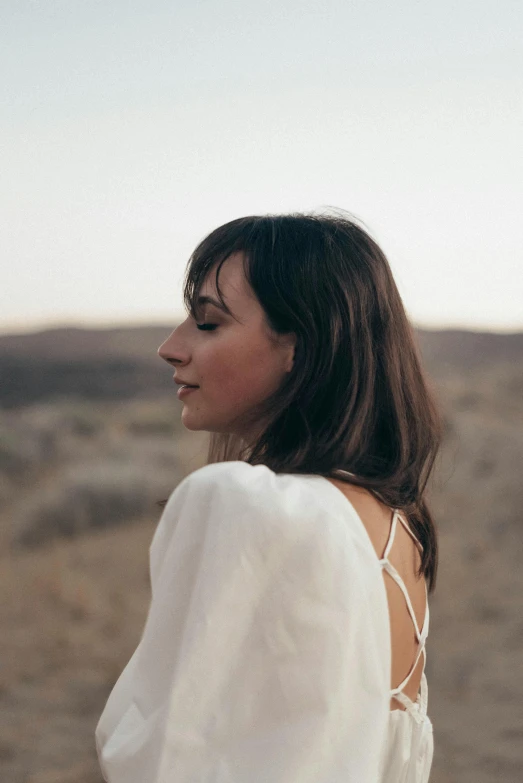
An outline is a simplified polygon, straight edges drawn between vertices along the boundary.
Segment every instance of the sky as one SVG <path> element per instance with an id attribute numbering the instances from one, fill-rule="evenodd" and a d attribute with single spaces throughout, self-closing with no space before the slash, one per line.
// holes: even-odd
<path id="1" fill-rule="evenodd" d="M 362 221 L 387 255 L 410 319 L 420 327 L 507 331 L 523 330 L 523 4 L 517 0 L 434 1 L 311 0 L 142 0 L 0 0 L 0 152 L 0 257 L 3 269 L 0 290 L 0 333 L 26 332 L 61 326 L 99 327 L 175 323 L 183 317 L 182 284 L 187 259 L 198 242 L 215 227 L 242 215 L 344 208 Z"/>

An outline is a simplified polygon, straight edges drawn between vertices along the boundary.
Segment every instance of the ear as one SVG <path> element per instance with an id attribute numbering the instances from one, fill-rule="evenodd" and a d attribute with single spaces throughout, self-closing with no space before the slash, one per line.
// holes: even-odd
<path id="1" fill-rule="evenodd" d="M 296 342 L 296 336 L 294 333 L 290 333 L 282 338 L 286 351 L 285 371 L 289 372 L 293 369 L 295 356 Z"/>

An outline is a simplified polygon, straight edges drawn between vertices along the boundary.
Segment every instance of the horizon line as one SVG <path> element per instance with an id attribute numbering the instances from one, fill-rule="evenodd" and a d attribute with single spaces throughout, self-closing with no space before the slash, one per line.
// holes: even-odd
<path id="1" fill-rule="evenodd" d="M 4 326 L 0 321 L 0 336 L 11 336 L 26 335 L 65 329 L 88 330 L 100 331 L 116 329 L 155 328 L 163 327 L 170 328 L 183 319 L 184 313 L 174 313 L 172 320 L 167 317 L 163 320 L 155 319 L 104 319 L 88 320 L 62 319 L 25 323 L 7 322 Z M 504 326 L 493 324 L 466 324 L 448 320 L 437 323 L 430 321 L 425 322 L 411 318 L 410 321 L 414 328 L 426 331 L 460 331 L 480 333 L 507 334 L 518 334 L 523 333 L 523 323 Z"/>

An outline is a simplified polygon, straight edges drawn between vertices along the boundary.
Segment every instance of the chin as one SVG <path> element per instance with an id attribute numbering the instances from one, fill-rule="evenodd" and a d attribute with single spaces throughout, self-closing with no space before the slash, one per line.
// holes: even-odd
<path id="1" fill-rule="evenodd" d="M 203 425 L 195 421 L 191 421 L 191 417 L 184 417 L 182 414 L 181 422 L 185 429 L 191 431 L 195 431 L 206 430 L 207 428 Z"/>
<path id="2" fill-rule="evenodd" d="M 184 406 L 181 415 L 181 422 L 185 429 L 189 431 L 204 431 L 213 434 L 225 434 L 236 435 L 244 438 L 243 427 L 234 426 L 235 422 L 230 418 L 224 417 L 225 421 L 221 421 L 210 417 L 206 417 L 199 412 L 190 409 L 190 406 Z"/>
<path id="3" fill-rule="evenodd" d="M 212 432 L 221 431 L 213 427 L 212 422 L 206 421 L 204 417 L 193 416 L 189 410 L 185 409 L 184 410 L 181 415 L 181 422 L 185 429 L 192 431 L 203 431 Z"/>

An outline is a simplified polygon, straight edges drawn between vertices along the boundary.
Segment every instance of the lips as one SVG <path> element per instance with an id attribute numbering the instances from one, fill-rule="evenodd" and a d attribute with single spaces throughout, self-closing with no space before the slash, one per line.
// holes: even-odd
<path id="1" fill-rule="evenodd" d="M 196 386 L 181 385 L 177 392 L 177 395 L 178 399 L 184 399 L 191 391 L 195 391 L 199 388 Z"/>

